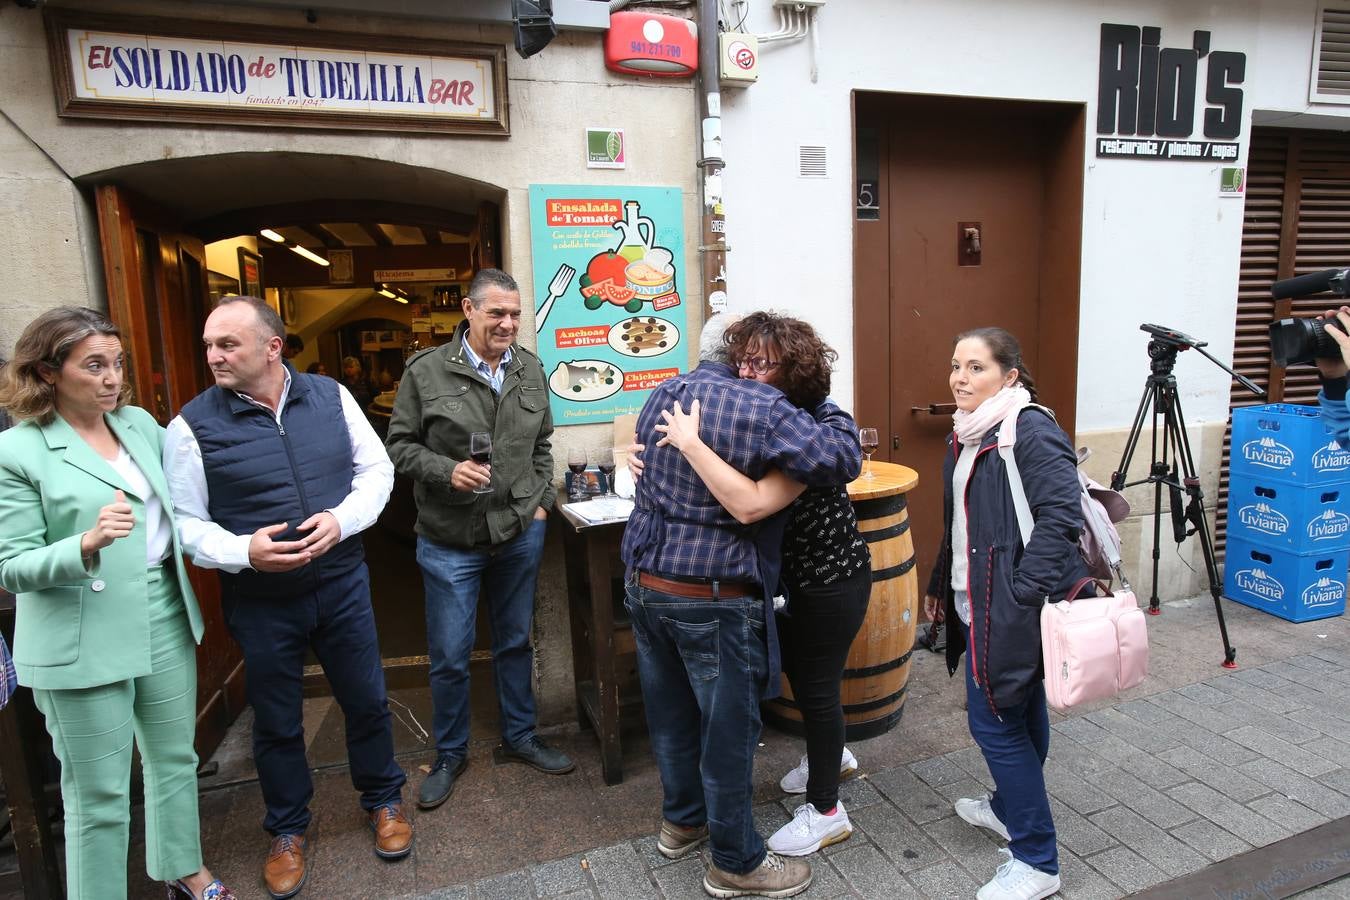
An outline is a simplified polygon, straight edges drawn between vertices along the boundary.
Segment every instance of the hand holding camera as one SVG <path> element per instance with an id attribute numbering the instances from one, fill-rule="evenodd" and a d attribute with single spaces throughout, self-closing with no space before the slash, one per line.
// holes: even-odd
<path id="1" fill-rule="evenodd" d="M 1326 310 L 1321 318 L 1326 335 L 1334 341 L 1340 351 L 1339 355 L 1316 358 L 1316 363 L 1323 377 L 1330 379 L 1344 377 L 1350 370 L 1350 306 L 1342 306 L 1337 310 Z"/>

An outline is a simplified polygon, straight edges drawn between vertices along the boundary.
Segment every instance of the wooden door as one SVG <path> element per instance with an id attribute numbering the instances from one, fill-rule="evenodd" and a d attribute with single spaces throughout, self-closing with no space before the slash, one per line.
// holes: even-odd
<path id="1" fill-rule="evenodd" d="M 170 216 L 152 207 L 147 201 L 116 185 L 103 185 L 96 192 L 101 245 L 111 318 L 120 326 L 128 355 L 135 400 L 165 426 L 187 401 L 213 383 L 207 371 L 201 337 L 207 312 L 207 284 L 204 246 L 200 239 L 182 232 Z M 197 751 L 203 759 L 213 751 L 244 704 L 242 655 L 226 630 L 220 607 L 217 575 L 189 566 L 205 625 L 205 635 L 197 653 L 198 687 Z"/>
<path id="2" fill-rule="evenodd" d="M 876 209 L 855 224 L 855 391 L 859 424 L 882 428 L 881 458 L 917 469 L 920 483 L 908 496 L 921 585 L 932 569 L 942 529 L 941 465 L 954 409 L 948 381 L 953 338 L 963 330 L 986 325 L 1003 326 L 1019 338 L 1043 403 L 1054 409 L 1062 426 L 1072 435 L 1076 397 L 1077 334 L 1084 112 L 1077 106 L 931 97 L 861 95 L 857 102 L 857 123 L 876 145 L 859 153 L 873 154 L 877 166 Z"/>

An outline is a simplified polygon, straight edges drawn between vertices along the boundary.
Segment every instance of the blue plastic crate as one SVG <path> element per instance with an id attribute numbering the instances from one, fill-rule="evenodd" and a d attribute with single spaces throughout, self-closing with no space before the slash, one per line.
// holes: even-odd
<path id="1" fill-rule="evenodd" d="M 1299 554 L 1230 537 L 1227 542 L 1224 573 L 1224 595 L 1231 600 L 1293 622 L 1304 622 L 1341 615 L 1345 612 L 1347 571 L 1350 566 L 1350 551 L 1340 550 L 1316 554 Z"/>
<path id="2" fill-rule="evenodd" d="M 1262 545 L 1275 546 L 1298 553 L 1324 553 L 1331 550 L 1350 549 L 1350 483 L 1307 485 L 1294 485 L 1267 477 L 1254 478 L 1235 475 L 1230 478 L 1228 502 L 1227 535 Z"/>
<path id="3" fill-rule="evenodd" d="M 1322 484 L 1350 482 L 1350 450 L 1339 448 L 1318 407 L 1287 404 L 1269 404 L 1260 406 L 1233 409 L 1230 474 L 1275 480 L 1296 484 Z"/>

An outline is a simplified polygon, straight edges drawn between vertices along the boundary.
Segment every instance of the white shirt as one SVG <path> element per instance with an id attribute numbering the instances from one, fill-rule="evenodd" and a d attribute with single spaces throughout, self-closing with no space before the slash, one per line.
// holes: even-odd
<path id="1" fill-rule="evenodd" d="M 973 465 L 980 449 L 978 441 L 963 446 L 953 471 L 953 497 L 951 578 L 950 583 L 956 594 L 955 606 L 959 619 L 968 626 L 970 622 L 970 606 L 967 591 L 969 562 L 968 549 L 968 526 L 965 501 L 966 492 Z"/>
<path id="2" fill-rule="evenodd" d="M 152 567 L 160 564 L 169 556 L 172 540 L 172 523 L 164 513 L 163 505 L 141 469 L 123 446 L 119 446 L 117 458 L 108 462 L 121 475 L 134 495 L 142 500 L 145 508 L 147 545 L 147 565 Z"/>
<path id="3" fill-rule="evenodd" d="M 186 551 L 197 566 L 234 573 L 250 567 L 248 552 L 251 534 L 235 535 L 212 521 L 209 512 L 209 495 L 200 448 L 190 427 L 179 415 L 168 425 L 163 455 L 164 468 L 175 509 L 180 537 Z M 353 461 L 352 491 L 335 507 L 326 511 L 334 516 L 340 528 L 340 540 L 371 527 L 384 507 L 392 489 L 394 470 L 383 444 L 348 390 L 339 384 L 342 412 L 351 438 Z M 274 417 L 279 423 L 291 384 L 289 370 Z M 272 413 L 270 409 L 244 394 L 236 392 L 242 398 Z"/>

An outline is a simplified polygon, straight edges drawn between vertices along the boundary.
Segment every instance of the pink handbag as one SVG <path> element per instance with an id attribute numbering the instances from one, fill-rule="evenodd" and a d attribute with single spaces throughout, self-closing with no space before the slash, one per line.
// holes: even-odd
<path id="1" fill-rule="evenodd" d="M 1106 596 L 1074 599 L 1084 586 L 1095 581 L 1091 577 L 1079 580 L 1060 603 L 1044 603 L 1041 614 L 1042 648 L 1047 704 L 1061 711 L 1080 704 L 1111 697 L 1142 682 L 1148 671 L 1148 648 L 1146 618 L 1122 571 L 1117 542 L 1106 531 L 1111 526 L 1085 504 L 1085 526 L 1094 532 L 1096 545 L 1102 549 L 1109 565 L 1121 582 L 1121 589 L 1113 595 L 1108 586 L 1099 584 Z M 1000 446 L 1024 546 L 1029 542 L 1035 525 L 1011 447 Z M 1088 484 L 1080 478 L 1080 490 L 1087 497 Z"/>
<path id="2" fill-rule="evenodd" d="M 1148 671 L 1148 647 L 1146 619 L 1132 590 L 1124 589 L 1108 596 L 1073 599 L 1092 578 L 1078 581 L 1062 602 L 1044 604 L 1041 614 L 1042 645 L 1047 703 L 1058 710 L 1113 696 L 1142 682 Z"/>

